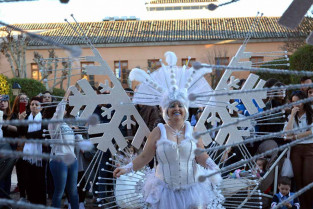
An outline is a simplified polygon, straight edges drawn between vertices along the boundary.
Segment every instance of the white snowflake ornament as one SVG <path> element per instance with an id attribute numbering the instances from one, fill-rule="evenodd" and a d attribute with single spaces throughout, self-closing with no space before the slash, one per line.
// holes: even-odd
<path id="1" fill-rule="evenodd" d="M 87 80 L 83 79 L 78 81 L 77 83 L 81 89 L 82 93 L 76 88 L 72 89 L 74 95 L 69 97 L 69 105 L 74 107 L 71 113 L 72 115 L 76 115 L 84 105 L 85 107 L 80 115 L 80 118 L 84 119 L 89 117 L 95 110 L 98 105 L 106 104 L 110 104 L 112 107 L 102 107 L 103 112 L 101 116 L 107 116 L 108 119 L 112 119 L 107 123 L 101 123 L 97 125 L 89 127 L 88 134 L 93 135 L 97 135 L 101 134 L 101 136 L 91 138 L 91 141 L 96 144 L 98 149 L 105 152 L 109 149 L 112 154 L 116 154 L 116 146 L 122 150 L 127 146 L 127 142 L 120 129 L 119 128 L 120 125 L 124 126 L 128 129 L 137 124 L 140 125 L 139 126 L 132 142 L 133 146 L 139 149 L 145 137 L 149 135 L 150 131 L 135 107 L 130 100 L 119 81 L 113 73 L 113 72 L 95 48 L 92 48 L 94 56 L 87 56 L 85 60 L 100 64 L 92 66 L 90 65 L 86 66 L 86 73 L 89 75 L 103 75 L 109 77 L 114 87 L 109 87 L 109 81 L 106 79 L 104 84 L 99 84 L 103 88 L 101 92 L 103 93 L 107 91 L 107 94 L 97 94 L 93 89 Z M 123 119 L 126 115 L 126 119 L 124 122 Z M 136 122 L 131 119 L 133 117 L 136 121 Z M 113 110 L 115 114 L 112 114 Z"/>
<path id="2" fill-rule="evenodd" d="M 246 93 L 240 93 L 244 90 L 259 89 L 263 88 L 265 81 L 263 80 L 258 81 L 259 77 L 254 74 L 250 74 L 242 88 L 237 90 L 232 90 L 232 88 L 240 88 L 237 84 L 239 80 L 232 76 L 231 77 L 232 71 L 227 69 L 224 73 L 217 86 L 214 92 L 226 93 L 222 95 L 217 95 L 209 101 L 202 114 L 196 126 L 196 132 L 203 132 L 207 131 L 205 124 L 207 122 L 213 126 L 236 122 L 239 118 L 230 115 L 239 110 L 236 107 L 236 103 L 229 103 L 235 99 L 240 99 L 250 114 L 254 114 L 258 112 L 258 110 L 253 101 L 255 101 L 260 108 L 266 107 L 262 100 L 266 98 L 267 96 L 265 91 Z M 246 120 L 220 129 L 216 134 L 215 141 L 219 144 L 232 143 L 242 141 L 244 137 L 250 136 L 250 132 L 248 128 L 251 124 L 251 120 Z M 251 67 L 252 63 L 250 61 L 244 62 L 238 62 L 244 58 L 249 58 L 251 53 L 244 52 L 246 45 L 242 45 L 239 49 L 236 55 L 232 59 L 229 66 L 238 67 Z M 202 136 L 202 139 L 205 146 L 209 145 L 213 140 L 210 134 L 208 133 Z"/>

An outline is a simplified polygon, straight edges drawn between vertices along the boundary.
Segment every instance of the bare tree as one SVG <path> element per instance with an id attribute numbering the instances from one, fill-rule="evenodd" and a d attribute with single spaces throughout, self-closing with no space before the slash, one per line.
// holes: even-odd
<path id="1" fill-rule="evenodd" d="M 221 48 L 213 47 L 215 48 L 210 48 L 205 55 L 201 60 L 203 62 L 208 64 L 217 65 L 228 65 L 229 61 L 229 57 L 228 50 L 225 48 Z M 212 73 L 205 76 L 205 77 L 211 85 L 213 89 L 215 88 L 219 81 L 222 76 L 223 72 L 220 70 L 213 69 Z"/>
<path id="2" fill-rule="evenodd" d="M 12 73 L 14 77 L 23 78 L 27 78 L 26 59 L 26 49 L 28 42 L 29 39 L 27 38 L 26 34 L 22 33 L 23 34 L 13 34 L 13 31 L 12 31 L 8 29 L 4 29 L 2 32 L 7 35 L 0 38 L 0 51 L 7 59 L 10 65 Z"/>
<path id="3" fill-rule="evenodd" d="M 64 89 L 64 80 L 68 79 L 67 80 L 67 89 L 70 85 L 72 74 L 72 61 L 68 58 L 58 58 L 55 53 L 54 49 L 51 49 L 47 51 L 49 52 L 49 58 L 45 58 L 37 52 L 34 52 L 34 59 L 33 59 L 38 65 L 40 72 L 42 76 L 40 81 L 44 83 L 46 87 L 47 90 L 54 90 L 52 89 L 57 87 L 56 86 L 60 85 L 60 89 Z M 53 81 L 51 88 L 48 84 L 49 79 Z M 58 63 L 61 63 L 61 69 L 58 69 Z M 61 75 L 59 78 L 58 75 L 58 71 L 61 71 Z M 49 78 L 52 77 L 53 75 L 53 78 Z"/>
<path id="4" fill-rule="evenodd" d="M 285 41 L 283 47 L 282 45 L 281 49 L 290 53 L 294 53 L 297 49 L 305 45 L 306 44 L 305 39 L 305 37 L 295 36 L 297 37 L 288 37 L 287 41 Z"/>

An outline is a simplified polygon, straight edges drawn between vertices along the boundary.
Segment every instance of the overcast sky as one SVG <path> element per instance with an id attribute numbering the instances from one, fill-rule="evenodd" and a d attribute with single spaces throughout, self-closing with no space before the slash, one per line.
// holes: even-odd
<path id="1" fill-rule="evenodd" d="M 0 3 L 0 20 L 9 24 L 18 23 L 63 22 L 65 17 L 66 18 L 70 19 L 70 14 L 74 14 L 78 21 L 82 22 L 101 21 L 108 16 L 135 16 L 143 20 L 148 19 L 164 19 L 199 18 L 222 17 L 230 17 L 255 16 L 258 11 L 263 12 L 265 16 L 281 16 L 293 0 L 241 0 L 226 6 L 220 7 L 213 12 L 208 10 L 194 12 L 190 11 L 178 12 L 169 11 L 164 14 L 155 12 L 151 13 L 147 12 L 145 6 L 145 0 L 69 0 L 69 4 L 62 4 L 57 0 L 37 0 L 39 1 L 6 3 Z M 218 2 L 222 3 L 227 0 L 221 0 Z"/>

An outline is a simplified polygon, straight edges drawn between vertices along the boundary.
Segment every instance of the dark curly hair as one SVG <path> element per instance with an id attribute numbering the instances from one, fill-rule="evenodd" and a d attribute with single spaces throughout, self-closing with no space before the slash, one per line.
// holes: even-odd
<path id="1" fill-rule="evenodd" d="M 313 111 L 310 103 L 308 102 L 304 103 L 303 104 L 303 108 L 307 117 L 306 116 L 307 123 L 308 125 L 312 124 L 313 116 Z M 291 94 L 291 99 L 293 96 L 297 96 L 299 99 L 300 100 L 306 99 L 307 97 L 303 91 L 296 91 Z M 298 113 L 296 113 L 295 122 L 296 120 L 297 125 L 299 124 L 298 115 Z"/>

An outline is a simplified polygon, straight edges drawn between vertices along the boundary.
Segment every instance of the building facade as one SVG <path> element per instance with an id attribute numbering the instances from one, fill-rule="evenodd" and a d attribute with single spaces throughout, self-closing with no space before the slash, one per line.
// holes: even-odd
<path id="1" fill-rule="evenodd" d="M 253 23 L 256 18 L 250 17 L 243 18 L 214 18 L 198 19 L 176 20 L 138 20 L 91 22 L 84 22 L 79 24 L 89 38 L 91 42 L 99 51 L 101 55 L 125 87 L 128 85 L 127 80 L 129 72 L 132 68 L 139 67 L 143 69 L 152 71 L 161 66 L 160 59 L 164 59 L 164 54 L 167 50 L 175 52 L 178 58 L 178 65 L 186 64 L 190 57 L 189 65 L 196 61 L 213 64 L 227 65 L 247 36 Z M 39 34 L 59 43 L 70 46 L 77 46 L 82 48 L 82 54 L 80 58 L 74 60 L 71 67 L 73 76 L 70 83 L 74 84 L 78 79 L 85 78 L 96 86 L 106 78 L 102 76 L 94 76 L 81 74 L 85 66 L 98 63 L 87 62 L 83 57 L 93 55 L 92 51 L 81 34 L 77 34 L 73 29 L 79 30 L 76 24 L 70 25 L 66 23 L 50 23 L 46 24 L 15 24 L 15 26 L 25 31 Z M 295 37 L 306 37 L 313 28 L 313 21 L 309 18 L 305 18 L 297 30 L 290 30 L 283 27 L 277 23 L 278 17 L 262 17 L 251 38 L 247 46 L 247 51 L 252 52 L 262 52 L 281 51 L 285 43 Z M 58 48 L 36 39 L 31 39 L 28 43 L 26 54 L 27 77 L 39 80 L 41 79 L 40 69 L 34 60 L 34 52 L 41 54 L 44 58 L 48 58 L 48 49 L 55 48 L 55 54 L 60 58 L 70 56 L 66 50 Z M 9 64 L 2 53 L 0 56 L 0 73 L 12 78 Z M 273 59 L 273 57 L 253 56 L 249 59 L 253 62 L 261 62 Z M 234 74 L 240 78 L 246 78 L 249 72 L 238 72 Z M 2 37 L 6 28 L 2 26 Z M 57 77 L 61 77 L 62 75 L 60 70 Z M 52 78 L 47 81 L 52 83 Z"/>

